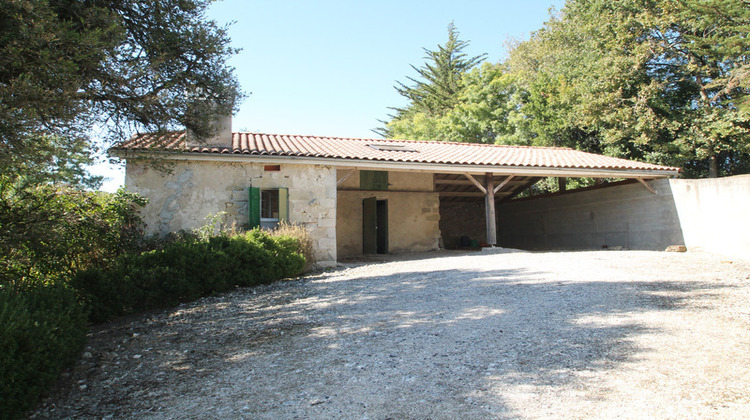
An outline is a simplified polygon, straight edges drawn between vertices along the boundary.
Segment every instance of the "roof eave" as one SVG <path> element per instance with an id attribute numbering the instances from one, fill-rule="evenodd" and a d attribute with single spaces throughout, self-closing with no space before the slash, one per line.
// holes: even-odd
<path id="1" fill-rule="evenodd" d="M 246 162 L 251 158 L 253 162 L 277 164 L 283 162 L 299 164 L 308 164 L 341 167 L 353 167 L 367 169 L 390 170 L 408 172 L 463 173 L 481 174 L 489 172 L 500 175 L 504 174 L 543 177 L 582 177 L 605 178 L 644 178 L 648 179 L 673 177 L 679 175 L 679 169 L 669 168 L 670 169 L 584 168 L 491 165 L 404 162 L 357 159 L 296 156 L 258 155 L 223 153 L 207 153 L 114 149 L 109 150 L 110 155 L 121 158 L 154 158 L 196 161 Z"/>

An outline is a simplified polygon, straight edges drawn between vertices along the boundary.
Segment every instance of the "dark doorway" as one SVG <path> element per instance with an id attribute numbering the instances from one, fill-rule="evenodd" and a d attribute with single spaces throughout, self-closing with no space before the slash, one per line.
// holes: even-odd
<path id="1" fill-rule="evenodd" d="M 363 254 L 384 254 L 388 253 L 388 219 L 387 200 L 378 200 L 375 197 L 363 199 Z"/>

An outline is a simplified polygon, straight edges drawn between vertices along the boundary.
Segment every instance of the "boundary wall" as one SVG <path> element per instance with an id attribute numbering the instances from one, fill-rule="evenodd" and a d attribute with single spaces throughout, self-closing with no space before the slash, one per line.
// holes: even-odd
<path id="1" fill-rule="evenodd" d="M 671 245 L 684 245 L 689 249 L 717 253 L 750 260 L 750 174 L 725 178 L 688 180 L 682 179 L 662 179 L 648 182 L 657 192 L 652 193 L 639 183 L 635 183 L 505 203 L 498 208 L 499 246 L 527 249 L 590 249 L 615 248 L 653 250 L 662 250 Z"/>

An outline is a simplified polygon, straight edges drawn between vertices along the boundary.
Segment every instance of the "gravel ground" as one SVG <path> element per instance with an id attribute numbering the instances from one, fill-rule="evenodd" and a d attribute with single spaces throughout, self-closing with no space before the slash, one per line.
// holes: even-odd
<path id="1" fill-rule="evenodd" d="M 174 309 L 124 319 L 95 328 L 81 362 L 61 380 L 53 394 L 32 414 L 32 418 L 352 418 L 356 419 L 559 418 L 746 418 L 750 412 L 750 266 L 706 254 L 622 251 L 531 253 L 497 249 L 474 253 L 442 252 L 350 262 L 330 271 L 295 280 L 204 299 Z"/>

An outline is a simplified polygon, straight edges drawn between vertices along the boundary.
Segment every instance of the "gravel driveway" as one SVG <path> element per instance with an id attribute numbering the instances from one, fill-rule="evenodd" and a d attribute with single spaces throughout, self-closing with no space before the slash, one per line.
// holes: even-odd
<path id="1" fill-rule="evenodd" d="M 343 264 L 334 271 L 254 289 L 244 289 L 166 311 L 129 318 L 98 327 L 93 333 L 83 359 L 32 416 L 36 418 L 340 418 L 367 419 L 548 418 L 744 418 L 750 413 L 750 266 L 705 254 L 622 251 L 530 253 L 498 249 L 477 253 L 441 252 Z"/>

